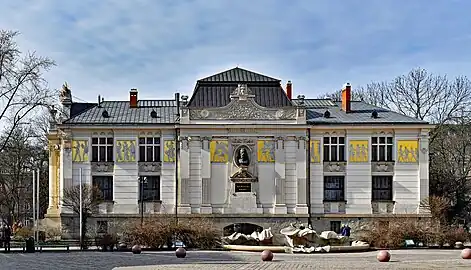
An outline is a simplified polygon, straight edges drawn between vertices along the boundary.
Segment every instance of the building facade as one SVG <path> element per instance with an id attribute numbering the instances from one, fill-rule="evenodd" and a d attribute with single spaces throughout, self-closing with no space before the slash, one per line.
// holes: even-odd
<path id="1" fill-rule="evenodd" d="M 223 228 L 236 223 L 247 223 L 271 228 L 295 221 L 309 222 L 318 230 L 337 230 L 342 222 L 391 216 L 406 217 L 429 216 L 418 204 L 429 195 L 429 168 L 428 145 L 430 125 L 422 121 L 351 99 L 351 86 L 347 83 L 342 91 L 342 100 L 308 99 L 301 95 L 294 99 L 291 81 L 283 88 L 280 80 L 239 68 L 235 68 L 197 81 L 192 97 L 176 95 L 175 100 L 139 100 L 137 89 L 131 89 L 127 101 L 104 101 L 99 98 L 97 103 L 73 103 L 70 89 L 64 87 L 61 94 L 62 115 L 54 118 L 49 136 L 50 146 L 50 192 L 48 221 L 56 226 L 71 227 L 75 217 L 71 210 L 60 205 L 64 190 L 80 183 L 98 186 L 105 201 L 96 212 L 92 222 L 103 225 L 113 219 L 139 218 L 142 211 L 146 215 L 172 214 L 181 217 L 211 217 Z"/>

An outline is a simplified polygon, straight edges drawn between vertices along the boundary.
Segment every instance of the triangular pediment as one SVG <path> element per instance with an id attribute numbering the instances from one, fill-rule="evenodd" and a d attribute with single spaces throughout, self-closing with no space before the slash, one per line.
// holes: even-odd
<path id="1" fill-rule="evenodd" d="M 257 82 L 280 82 L 280 80 L 261 74 L 251 71 L 237 67 L 232 69 L 221 72 L 202 79 L 198 80 L 198 82 L 234 82 L 238 83 Z"/>

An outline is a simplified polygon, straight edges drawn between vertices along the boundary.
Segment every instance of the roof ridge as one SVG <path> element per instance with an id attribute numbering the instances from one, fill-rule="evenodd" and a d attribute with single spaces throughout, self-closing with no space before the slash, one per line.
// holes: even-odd
<path id="1" fill-rule="evenodd" d="M 255 79 L 255 80 L 251 82 L 281 82 L 281 80 L 263 74 L 239 67 L 236 67 L 231 69 L 225 70 L 209 76 L 200 79 L 196 82 L 241 82 L 245 81 L 250 82 L 250 80 L 242 80 L 233 77 L 248 77 L 243 79 L 248 79 L 251 77 L 253 77 L 249 79 Z"/>

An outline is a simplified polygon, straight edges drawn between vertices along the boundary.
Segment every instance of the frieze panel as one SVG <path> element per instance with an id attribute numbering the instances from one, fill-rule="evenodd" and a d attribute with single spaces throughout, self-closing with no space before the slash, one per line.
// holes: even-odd
<path id="1" fill-rule="evenodd" d="M 91 165 L 92 172 L 103 173 L 112 173 L 114 169 L 114 163 L 112 162 L 92 162 Z"/>
<path id="2" fill-rule="evenodd" d="M 145 173 L 150 172 L 160 172 L 161 170 L 161 162 L 139 162 L 139 172 Z"/>
<path id="3" fill-rule="evenodd" d="M 242 120 L 250 119 L 265 120 L 296 120 L 297 112 L 297 108 L 289 108 L 275 109 L 263 107 L 257 104 L 254 99 L 255 96 L 246 85 L 239 85 L 231 95 L 231 102 L 227 105 L 221 108 L 197 109 L 190 109 L 190 119 L 197 120 Z"/>
<path id="4" fill-rule="evenodd" d="M 394 172 L 394 162 L 372 162 L 371 167 L 373 172 L 381 173 L 382 172 Z"/>
<path id="5" fill-rule="evenodd" d="M 346 162 L 324 162 L 324 172 L 345 172 L 346 166 Z"/>

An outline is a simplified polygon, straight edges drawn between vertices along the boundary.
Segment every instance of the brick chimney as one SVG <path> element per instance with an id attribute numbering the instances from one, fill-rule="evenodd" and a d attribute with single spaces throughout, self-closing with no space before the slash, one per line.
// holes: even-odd
<path id="1" fill-rule="evenodd" d="M 288 100 L 292 100 L 292 85 L 291 81 L 288 81 L 286 87 L 286 91 L 287 97 L 290 99 Z"/>
<path id="2" fill-rule="evenodd" d="M 137 108 L 138 106 L 138 90 L 134 88 L 130 90 L 130 107 L 133 108 Z"/>
<path id="3" fill-rule="evenodd" d="M 348 113 L 349 112 L 351 111 L 351 87 L 350 83 L 346 83 L 343 88 L 342 91 L 342 110 Z"/>

